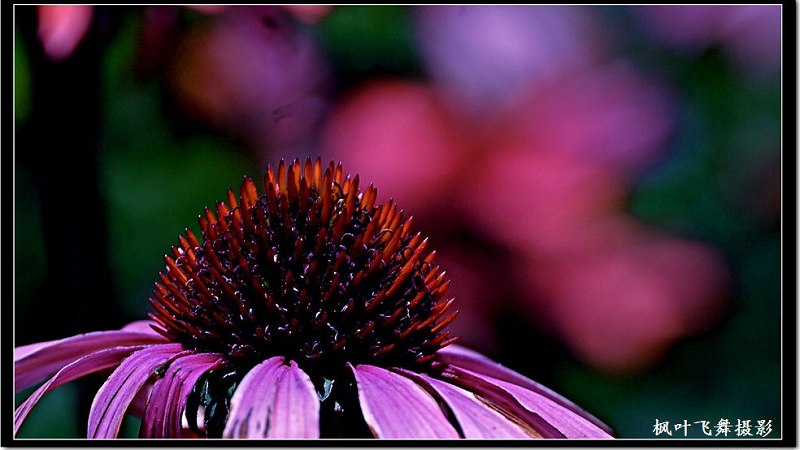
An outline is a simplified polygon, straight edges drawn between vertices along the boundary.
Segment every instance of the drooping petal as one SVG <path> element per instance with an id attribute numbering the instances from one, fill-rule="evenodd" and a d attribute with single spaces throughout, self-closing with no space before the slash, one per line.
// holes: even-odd
<path id="1" fill-rule="evenodd" d="M 156 323 L 151 320 L 138 320 L 130 323 L 122 327 L 121 330 L 122 331 L 138 332 L 158 336 L 162 336 L 152 328 Z"/>
<path id="2" fill-rule="evenodd" d="M 454 366 L 448 366 L 442 375 L 465 388 L 474 392 L 508 409 L 513 414 L 518 415 L 525 412 L 518 409 L 519 404 L 531 414 L 528 420 L 544 437 L 564 437 L 574 439 L 608 439 L 614 437 L 582 415 L 574 412 L 548 397 L 527 388 L 486 375 L 473 372 Z M 553 429 L 557 434 L 553 435 Z"/>
<path id="3" fill-rule="evenodd" d="M 188 353 L 181 344 L 172 343 L 152 346 L 139 351 L 126 358 L 110 376 L 99 390 L 92 403 L 89 417 L 88 438 L 113 438 L 117 436 L 123 417 L 131 402 L 141 388 L 155 373 L 156 369 L 165 364 L 174 358 Z"/>
<path id="4" fill-rule="evenodd" d="M 152 390 L 155 380 L 151 378 L 140 390 L 134 398 L 128 409 L 128 413 L 129 413 L 137 417 L 142 417 Z M 122 331 L 131 331 L 157 336 L 161 335 L 150 326 L 156 323 L 150 320 L 139 320 L 129 323 L 121 328 Z"/>
<path id="5" fill-rule="evenodd" d="M 508 368 L 475 351 L 465 347 L 453 344 L 443 348 L 438 351 L 436 355 L 436 360 L 448 364 L 452 364 L 471 371 L 487 375 L 539 391 L 544 395 L 550 396 L 555 400 L 562 401 L 568 404 L 575 405 L 567 399 L 546 387 L 528 378 L 523 375 Z"/>
<path id="6" fill-rule="evenodd" d="M 608 426 L 569 400 L 545 386 L 530 379 L 498 363 L 479 353 L 465 347 L 457 345 L 451 345 L 439 350 L 436 355 L 436 361 L 460 367 L 476 373 L 490 376 L 525 388 L 546 397 L 590 421 L 596 426 L 610 434 L 614 433 Z"/>
<path id="7" fill-rule="evenodd" d="M 377 438 L 460 438 L 459 434 L 449 422 L 432 396 L 421 387 L 408 378 L 385 369 L 369 365 L 359 365 L 355 367 L 348 364 L 356 379 L 359 401 L 365 421 Z"/>
<path id="8" fill-rule="evenodd" d="M 565 438 L 565 435 L 538 414 L 526 408 L 512 395 L 500 387 L 488 381 L 482 377 L 455 366 L 447 366 L 439 376 L 445 380 L 468 390 L 485 399 L 505 413 L 517 418 L 535 435 L 545 438 Z"/>
<path id="9" fill-rule="evenodd" d="M 219 367 L 225 362 L 224 355 L 215 353 L 202 353 L 198 354 L 190 354 L 175 359 L 163 375 L 155 381 L 142 418 L 141 436 L 157 438 L 180 437 L 182 426 L 181 422 L 183 411 L 186 406 L 188 395 L 201 376 L 208 371 Z"/>
<path id="10" fill-rule="evenodd" d="M 402 374 L 432 389 L 451 409 L 459 424 L 464 437 L 470 439 L 527 439 L 541 436 L 534 436 L 528 433 L 512 420 L 499 413 L 485 402 L 478 399 L 473 393 L 443 381 L 431 377 L 425 374 L 418 374 L 405 370 L 397 370 Z"/>
<path id="11" fill-rule="evenodd" d="M 66 365 L 51 378 L 30 395 L 16 410 L 14 416 L 14 435 L 18 431 L 27 416 L 44 394 L 64 384 L 88 374 L 119 365 L 121 361 L 135 351 L 145 348 L 145 346 L 135 346 L 131 347 L 118 347 L 101 350 L 83 357 Z"/>
<path id="12" fill-rule="evenodd" d="M 168 420 L 170 424 L 175 427 L 171 432 L 178 432 L 177 436 L 183 437 L 186 430 L 183 426 L 182 420 L 189 396 L 202 373 L 217 366 L 217 363 L 213 363 L 209 362 L 205 367 L 195 367 L 190 376 L 180 387 L 177 396 L 175 408 L 171 410 Z"/>
<path id="13" fill-rule="evenodd" d="M 42 348 L 46 347 L 58 341 L 45 341 L 26 345 L 17 347 L 15 347 L 14 352 L 15 362 Z"/>
<path id="14" fill-rule="evenodd" d="M 142 417 L 146 408 L 155 380 L 150 378 L 142 387 L 131 402 L 128 408 L 128 413 L 129 413 L 137 417 Z"/>
<path id="15" fill-rule="evenodd" d="M 299 368 L 295 362 L 291 361 L 289 367 L 283 365 L 284 375 L 280 378 L 273 405 L 270 423 L 267 435 L 268 438 L 307 438 L 314 439 L 320 437 L 319 416 L 320 402 L 313 384 L 309 376 Z"/>
<path id="16" fill-rule="evenodd" d="M 539 393 L 495 378 L 495 383 L 507 390 L 524 406 L 530 410 L 540 415 L 556 427 L 569 438 L 604 439 L 613 438 L 610 434 L 587 419 L 584 415 L 576 413 L 550 398 Z"/>
<path id="17" fill-rule="evenodd" d="M 164 343 L 166 339 L 160 335 L 133 331 L 114 330 L 93 332 L 74 336 L 63 339 L 27 345 L 15 348 L 15 392 L 31 386 L 53 374 L 68 364 L 82 357 L 103 349 L 125 346 L 129 346 Z"/>
<path id="18" fill-rule="evenodd" d="M 283 365 L 284 357 L 277 356 L 268 359 L 252 368 L 244 377 L 232 396 L 228 419 L 222 436 L 226 438 L 258 438 L 266 435 L 271 402 L 267 399 L 274 397 L 277 386 L 277 379 L 279 372 L 279 367 Z"/>
<path id="19" fill-rule="evenodd" d="M 319 401 L 313 384 L 308 376 L 292 361 L 289 366 L 284 365 L 284 357 L 276 356 L 257 365 L 246 374 L 233 395 L 228 419 L 222 437 L 233 438 L 274 438 L 295 439 L 318 438 L 320 434 L 319 427 Z"/>

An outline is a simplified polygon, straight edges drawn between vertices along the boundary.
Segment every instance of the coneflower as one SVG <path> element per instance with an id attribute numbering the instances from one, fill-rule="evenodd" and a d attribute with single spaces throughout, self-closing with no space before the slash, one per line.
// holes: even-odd
<path id="1" fill-rule="evenodd" d="M 450 282 L 424 238 L 391 200 L 376 206 L 376 189 L 370 184 L 361 193 L 359 176 L 345 175 L 341 165 L 309 160 L 267 169 L 262 196 L 253 181 L 246 177 L 237 194 L 229 189 L 226 201 L 200 215 L 201 240 L 187 229 L 166 260 L 166 269 L 154 287 L 150 320 L 137 322 L 118 330 L 91 333 L 15 348 L 15 386 L 17 391 L 47 379 L 15 412 L 15 434 L 32 408 L 45 393 L 85 374 L 113 369 L 92 403 L 88 426 L 88 437 L 116 438 L 126 411 L 142 414 L 140 437 L 309 438 L 530 438 L 534 437 L 609 438 L 611 432 L 606 426 L 554 392 L 456 343 L 445 328 L 457 315 L 447 294 Z"/>

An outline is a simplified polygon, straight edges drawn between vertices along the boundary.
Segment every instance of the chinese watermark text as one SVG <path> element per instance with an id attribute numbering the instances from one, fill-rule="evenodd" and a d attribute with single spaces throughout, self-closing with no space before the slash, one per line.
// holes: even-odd
<path id="1" fill-rule="evenodd" d="M 725 418 L 721 418 L 715 422 L 704 420 L 699 420 L 692 422 L 688 420 L 672 423 L 655 419 L 655 423 L 652 431 L 655 436 L 670 437 L 700 437 L 704 436 L 711 437 L 758 437 L 763 438 L 769 436 L 772 431 L 772 419 L 760 419 L 756 420 L 748 419 L 736 419 L 735 423 Z"/>

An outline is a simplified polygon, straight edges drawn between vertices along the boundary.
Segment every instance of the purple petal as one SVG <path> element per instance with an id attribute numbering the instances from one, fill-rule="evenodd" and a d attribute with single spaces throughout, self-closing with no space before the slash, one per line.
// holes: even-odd
<path id="1" fill-rule="evenodd" d="M 167 363 L 172 359 L 187 353 L 181 344 L 174 343 L 151 346 L 137 352 L 125 359 L 109 377 L 98 392 L 93 401 L 90 412 L 88 431 L 88 438 L 113 438 L 117 436 L 124 415 L 133 399 L 145 383 L 153 376 L 156 369 Z"/>
<path id="2" fill-rule="evenodd" d="M 524 407 L 515 397 L 500 387 L 488 381 L 482 377 L 455 366 L 447 366 L 439 376 L 472 392 L 489 402 L 504 413 L 519 419 L 522 426 L 525 426 L 527 431 L 535 437 L 548 438 L 565 438 L 563 434 L 540 416 Z"/>
<path id="3" fill-rule="evenodd" d="M 314 439 L 319 438 L 320 433 L 319 424 L 319 415 L 320 403 L 314 386 L 309 376 L 299 368 L 295 362 L 291 361 L 289 367 L 283 366 L 285 374 L 280 378 L 273 405 L 269 429 L 266 438 L 309 438 Z"/>
<path id="4" fill-rule="evenodd" d="M 233 395 L 227 424 L 222 437 L 235 438 L 279 438 L 298 439 L 319 437 L 319 401 L 314 386 L 309 377 L 292 362 L 286 367 L 283 357 L 273 357 L 257 365 L 247 373 Z"/>
<path id="5" fill-rule="evenodd" d="M 568 438 L 605 439 L 613 438 L 610 434 L 587 419 L 582 414 L 578 414 L 550 398 L 539 393 L 495 378 L 497 384 L 515 396 L 520 403 L 531 411 L 535 412 L 551 423 Z"/>
<path id="6" fill-rule="evenodd" d="M 284 357 L 277 356 L 266 360 L 252 368 L 244 377 L 232 396 L 228 419 L 222 437 L 231 438 L 250 438 L 265 437 L 267 430 L 267 420 L 269 412 L 270 400 L 277 389 L 276 379 L 279 373 L 278 368 L 283 365 Z"/>
<path id="7" fill-rule="evenodd" d="M 363 417 L 375 436 L 379 438 L 460 438 L 459 434 L 448 421 L 433 397 L 421 387 L 409 379 L 393 372 L 370 365 L 361 365 L 354 367 L 348 364 L 355 376 Z"/>
<path id="8" fill-rule="evenodd" d="M 15 362 L 18 360 L 23 358 L 32 353 L 57 341 L 45 341 L 47 342 L 42 342 L 30 344 L 14 348 L 14 354 Z"/>
<path id="9" fill-rule="evenodd" d="M 101 350 L 83 357 L 65 366 L 27 398 L 15 411 L 14 420 L 14 433 L 15 435 L 31 410 L 38 402 L 44 394 L 64 384 L 88 374 L 119 365 L 122 360 L 135 351 L 145 348 L 145 346 L 135 346 L 133 347 L 119 347 Z"/>
<path id="10" fill-rule="evenodd" d="M 182 428 L 181 421 L 188 395 L 203 373 L 221 366 L 225 360 L 223 354 L 209 353 L 201 353 L 183 356 L 175 359 L 163 375 L 155 381 L 146 406 L 142 420 L 141 436 L 157 438 L 180 437 Z"/>
<path id="11" fill-rule="evenodd" d="M 216 367 L 216 363 L 212 368 L 210 361 L 209 365 L 204 368 L 198 367 L 204 365 L 198 362 L 198 366 L 195 366 L 189 379 L 180 386 L 180 389 L 177 393 L 177 407 L 171 412 L 178 415 L 170 415 L 168 418 L 175 428 L 171 431 L 177 433 L 177 437 L 181 435 L 182 425 L 182 419 L 188 398 L 189 395 L 202 374 L 206 371 Z"/>
<path id="12" fill-rule="evenodd" d="M 485 402 L 480 400 L 472 393 L 446 382 L 436 379 L 424 374 L 417 374 L 404 370 L 399 370 L 402 374 L 435 391 L 451 409 L 460 426 L 465 438 L 474 439 L 528 439 L 532 436 L 510 419 L 497 412 Z"/>
<path id="13" fill-rule="evenodd" d="M 156 322 L 149 320 L 139 320 L 130 323 L 122 327 L 120 331 L 125 331 L 136 332 L 158 336 L 162 336 L 152 328 L 156 325 Z"/>
<path id="14" fill-rule="evenodd" d="M 473 372 L 454 366 L 448 366 L 442 375 L 451 379 L 465 388 L 473 391 L 497 404 L 503 409 L 507 409 L 511 413 L 522 417 L 529 423 L 544 437 L 558 437 L 592 439 L 606 439 L 614 437 L 587 419 L 548 397 L 524 387 L 485 375 Z M 527 418 L 522 415 L 525 411 L 519 410 L 519 404 L 531 414 Z"/>
<path id="15" fill-rule="evenodd" d="M 68 364 L 82 357 L 100 350 L 117 347 L 164 343 L 166 339 L 159 335 L 128 331 L 101 331 L 77 335 L 63 339 L 27 345 L 15 348 L 15 391 L 19 391 L 33 385 L 55 373 Z"/>
<path id="16" fill-rule="evenodd" d="M 476 373 L 485 375 L 524 387 L 552 400 L 573 412 L 584 417 L 598 427 L 610 434 L 614 433 L 608 426 L 566 398 L 546 387 L 500 364 L 495 362 L 483 355 L 470 349 L 457 345 L 451 345 L 439 350 L 436 355 L 437 361 L 456 366 Z"/>
<path id="17" fill-rule="evenodd" d="M 508 368 L 473 350 L 457 345 L 451 345 L 439 350 L 436 355 L 436 360 L 442 362 L 458 366 L 465 369 L 526 387 L 538 391 L 544 395 L 552 396 L 553 400 L 562 401 L 568 404 L 574 404 L 562 396 L 540 384 Z"/>
<path id="18" fill-rule="evenodd" d="M 149 379 L 142 387 L 132 401 L 128 408 L 128 413 L 141 418 L 145 410 L 155 381 L 154 379 Z"/>

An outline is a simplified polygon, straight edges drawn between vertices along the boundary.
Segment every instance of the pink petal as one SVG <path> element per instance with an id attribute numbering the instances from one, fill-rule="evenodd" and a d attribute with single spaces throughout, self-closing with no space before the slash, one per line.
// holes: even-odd
<path id="1" fill-rule="evenodd" d="M 31 386 L 53 374 L 68 364 L 82 357 L 100 350 L 117 347 L 163 343 L 167 340 L 159 335 L 127 331 L 116 330 L 93 332 L 74 336 L 63 339 L 32 344 L 15 348 L 15 392 Z"/>
<path id="2" fill-rule="evenodd" d="M 448 364 L 454 365 L 480 374 L 484 374 L 534 390 L 550 397 L 554 400 L 562 402 L 566 405 L 571 405 L 577 408 L 572 402 L 546 387 L 500 364 L 477 352 L 465 347 L 457 345 L 450 345 L 439 350 L 436 355 L 436 360 Z"/>
<path id="3" fill-rule="evenodd" d="M 513 383 L 535 389 L 545 391 L 554 397 L 568 403 L 572 403 L 553 391 L 528 378 L 521 374 L 510 369 L 471 349 L 458 345 L 450 345 L 439 350 L 436 355 L 436 360 L 448 364 L 454 365 L 479 373 L 484 374 Z"/>
<path id="4" fill-rule="evenodd" d="M 473 393 L 424 374 L 417 374 L 404 370 L 399 370 L 402 374 L 435 391 L 450 408 L 458 421 L 465 438 L 472 439 L 528 439 L 533 437 L 511 420 L 496 411 L 485 402 L 478 399 Z"/>
<path id="5" fill-rule="evenodd" d="M 520 386 L 546 397 L 588 420 L 611 435 L 613 431 L 608 426 L 567 399 L 548 388 L 494 361 L 479 353 L 465 347 L 457 345 L 450 345 L 437 352 L 436 360 L 448 364 L 457 366 L 479 374 L 486 375 Z"/>
<path id="6" fill-rule="evenodd" d="M 222 436 L 226 438 L 253 438 L 264 437 L 267 431 L 270 400 L 274 396 L 277 389 L 277 377 L 279 373 L 278 368 L 283 365 L 284 357 L 277 356 L 266 360 L 252 368 L 244 377 L 232 396 L 228 419 Z"/>
<path id="7" fill-rule="evenodd" d="M 40 349 L 48 346 L 57 341 L 45 341 L 47 342 L 42 342 L 25 345 L 23 346 L 15 347 L 14 352 L 15 361 L 19 360 L 36 351 Z"/>
<path id="8" fill-rule="evenodd" d="M 285 358 L 277 356 L 269 359 L 256 366 L 247 373 L 233 395 L 228 420 L 222 436 L 230 438 L 279 438 L 298 439 L 319 437 L 319 401 L 314 387 L 309 377 L 292 362 L 287 366 L 283 364 Z"/>
<path id="9" fill-rule="evenodd" d="M 538 393 L 497 379 L 495 382 L 513 395 L 528 409 L 540 415 L 546 420 L 551 423 L 569 438 L 604 439 L 612 438 L 611 435 L 581 415 L 576 414 L 562 405 Z"/>
<path id="10" fill-rule="evenodd" d="M 125 331 L 136 332 L 158 336 L 162 335 L 152 328 L 157 324 L 153 321 L 149 320 L 139 320 L 130 323 L 122 327 L 120 331 Z"/>
<path id="11" fill-rule="evenodd" d="M 128 408 L 128 413 L 141 418 L 143 415 L 150 397 L 155 380 L 152 379 L 143 385 L 132 401 Z"/>
<path id="12" fill-rule="evenodd" d="M 41 386 L 16 409 L 14 416 L 14 433 L 16 434 L 26 417 L 44 394 L 64 384 L 88 374 L 116 366 L 125 358 L 133 352 L 145 348 L 145 346 L 135 346 L 133 347 L 119 347 L 101 350 L 83 357 L 66 365 L 62 368 L 51 378 Z"/>
<path id="13" fill-rule="evenodd" d="M 113 438 L 117 436 L 124 415 L 133 399 L 145 383 L 153 376 L 156 369 L 165 364 L 175 357 L 187 354 L 182 345 L 173 343 L 151 346 L 135 353 L 125 359 L 109 377 L 100 389 L 94 399 L 90 411 L 88 434 L 88 438 Z"/>
<path id="14" fill-rule="evenodd" d="M 532 418 L 541 418 L 544 422 L 537 420 L 531 424 L 546 437 L 559 437 L 558 435 L 552 436 L 550 432 L 554 429 L 565 438 L 594 439 L 608 439 L 614 437 L 590 421 L 582 415 L 578 414 L 546 396 L 515 384 L 506 382 L 499 379 L 469 371 L 455 366 L 449 366 L 442 375 L 451 378 L 463 387 L 474 391 L 492 401 L 500 401 L 504 403 L 502 407 L 521 405 L 528 411 L 533 414 Z M 508 403 L 508 396 L 512 396 L 514 403 Z M 519 414 L 519 410 L 513 409 L 512 413 Z"/>
<path id="15" fill-rule="evenodd" d="M 512 417 L 518 418 L 523 426 L 525 426 L 529 433 L 536 437 L 547 438 L 565 438 L 564 434 L 536 413 L 527 409 L 510 393 L 480 376 L 455 366 L 447 366 L 440 376 L 450 382 L 458 385 L 474 393 L 496 407 L 500 411 Z"/>
<path id="16" fill-rule="evenodd" d="M 359 399 L 364 419 L 376 437 L 381 438 L 460 438 L 459 434 L 448 421 L 433 397 L 417 384 L 403 376 L 375 366 L 365 365 L 352 366 L 348 364 L 356 379 Z"/>
<path id="17" fill-rule="evenodd" d="M 309 376 L 299 368 L 295 362 L 291 360 L 290 367 L 282 366 L 285 374 L 280 378 L 273 405 L 269 429 L 266 438 L 308 438 L 315 439 L 320 437 L 319 416 L 320 402 L 313 384 Z"/>
<path id="18" fill-rule="evenodd" d="M 225 362 L 224 355 L 215 353 L 201 353 L 183 356 L 174 360 L 161 378 L 157 379 L 154 384 L 142 420 L 141 436 L 158 438 L 175 437 L 181 437 L 181 422 L 188 395 L 201 376 L 208 371 L 219 367 Z"/>

